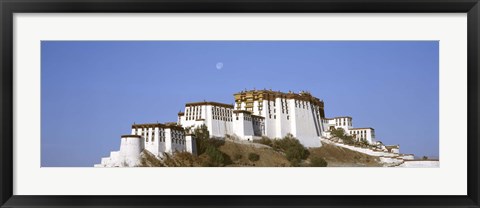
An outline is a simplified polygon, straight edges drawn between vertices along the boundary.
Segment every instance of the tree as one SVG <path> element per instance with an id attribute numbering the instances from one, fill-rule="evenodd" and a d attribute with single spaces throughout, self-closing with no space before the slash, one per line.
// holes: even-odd
<path id="1" fill-rule="evenodd" d="M 361 145 L 364 146 L 369 146 L 369 144 L 367 140 L 366 139 L 362 139 L 360 142 Z"/>
<path id="2" fill-rule="evenodd" d="M 294 137 L 290 134 L 289 134 L 282 139 L 278 139 L 274 140 L 273 141 L 272 147 L 276 150 L 280 150 L 284 152 L 286 156 L 286 159 L 289 160 L 292 166 L 297 166 L 300 164 L 301 160 L 305 159 L 309 156 L 309 152 L 299 141 L 299 140 Z"/>
<path id="3" fill-rule="evenodd" d="M 207 154 L 209 158 L 209 162 L 211 166 L 223 166 L 225 163 L 225 159 L 222 152 L 217 149 L 213 146 L 208 146 L 206 150 L 206 156 Z"/>
<path id="4" fill-rule="evenodd" d="M 353 136 L 349 135 L 346 134 L 343 128 L 339 128 L 331 130 L 331 133 L 333 137 L 337 137 L 343 140 L 344 143 L 349 144 L 353 144 L 354 142 Z"/>
<path id="5" fill-rule="evenodd" d="M 196 140 L 196 144 L 198 155 L 199 155 L 205 152 L 210 145 L 209 141 L 208 141 L 210 138 L 208 128 L 207 126 L 203 124 L 204 125 L 198 126 L 200 127 L 195 128 L 194 133 Z"/>
<path id="6" fill-rule="evenodd" d="M 204 139 L 208 139 L 210 138 L 208 128 L 205 124 L 202 124 L 202 125 L 196 128 L 195 127 L 194 133 L 197 139 L 198 138 Z"/>
<path id="7" fill-rule="evenodd" d="M 345 136 L 345 132 L 343 128 L 338 128 L 331 130 L 331 133 L 333 137 L 343 138 Z"/>

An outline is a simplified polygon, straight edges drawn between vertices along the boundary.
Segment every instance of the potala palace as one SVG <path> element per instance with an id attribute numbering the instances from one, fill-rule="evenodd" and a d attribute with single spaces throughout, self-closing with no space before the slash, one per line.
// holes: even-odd
<path id="1" fill-rule="evenodd" d="M 371 145 L 375 145 L 379 150 L 390 154 L 399 154 L 399 145 L 386 146 L 375 139 L 375 131 L 372 127 L 358 128 L 353 128 L 352 117 L 345 116 L 330 118 L 325 118 L 324 102 L 313 96 L 308 92 L 288 93 L 269 90 L 249 90 L 234 94 L 235 103 L 233 105 L 215 102 L 200 102 L 186 103 L 184 111 L 178 113 L 177 122 L 167 123 L 157 123 L 135 124 L 131 126 L 130 134 L 121 136 L 120 150 L 111 152 L 109 157 L 102 158 L 101 163 L 94 167 L 112 167 L 135 166 L 139 165 L 142 151 L 146 150 L 159 158 L 166 154 L 185 151 L 196 155 L 196 142 L 192 133 L 193 129 L 202 125 L 206 125 L 211 136 L 222 140 L 227 136 L 247 141 L 251 141 L 262 138 L 264 136 L 271 138 L 282 138 L 289 134 L 293 135 L 306 147 L 322 147 L 321 141 L 329 141 L 331 130 L 340 128 L 344 129 L 345 133 L 352 136 L 356 141 L 364 141 Z"/>

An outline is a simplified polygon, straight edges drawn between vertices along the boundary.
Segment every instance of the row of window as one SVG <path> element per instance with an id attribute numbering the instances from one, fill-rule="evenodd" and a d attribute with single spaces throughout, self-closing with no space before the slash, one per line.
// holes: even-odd
<path id="1" fill-rule="evenodd" d="M 367 131 L 365 130 L 353 130 L 355 131 L 350 131 L 350 134 L 353 134 L 357 135 L 358 138 L 365 139 L 367 134 Z"/>
<path id="2" fill-rule="evenodd" d="M 172 138 L 172 143 L 181 144 L 185 144 L 185 140 L 178 138 Z M 165 142 L 166 138 L 164 137 L 159 137 L 159 142 Z M 151 142 L 155 142 L 155 137 L 152 137 Z M 144 137 L 146 138 L 146 142 L 149 142 L 149 137 Z"/>
<path id="3" fill-rule="evenodd" d="M 212 114 L 216 116 L 232 116 L 232 110 L 230 109 L 223 108 L 217 107 L 213 107 L 212 110 Z"/>
<path id="4" fill-rule="evenodd" d="M 196 117 L 186 117 L 186 120 L 194 120 L 199 119 L 202 117 L 198 116 Z"/>
<path id="5" fill-rule="evenodd" d="M 351 119 L 349 118 L 337 118 L 335 119 L 336 121 L 336 125 L 339 126 L 352 126 Z"/>
<path id="6" fill-rule="evenodd" d="M 300 107 L 304 109 L 306 108 L 308 111 L 310 103 L 305 101 L 295 100 L 295 107 L 299 107 L 300 109 Z"/>
<path id="7" fill-rule="evenodd" d="M 172 139 L 172 143 L 175 144 L 186 144 L 186 141 L 181 139 Z"/>
<path id="8" fill-rule="evenodd" d="M 216 120 L 227 121 L 232 121 L 232 118 L 230 117 L 217 116 L 213 116 L 212 119 Z"/>
<path id="9" fill-rule="evenodd" d="M 155 132 L 152 132 L 152 129 L 148 129 L 148 132 L 146 128 L 144 129 L 136 129 L 137 135 L 142 135 L 143 132 L 143 137 L 146 138 L 146 142 L 149 142 L 149 135 L 151 132 L 152 143 L 155 139 Z M 183 132 L 175 131 L 171 131 L 171 137 L 175 139 L 178 138 L 182 138 L 184 137 L 184 133 Z M 160 141 L 164 141 L 165 137 L 165 130 L 164 132 L 161 128 L 158 132 Z"/>
<path id="10" fill-rule="evenodd" d="M 232 121 L 232 113 L 233 113 L 231 109 L 218 107 L 212 107 L 212 112 L 213 116 L 211 117 L 215 120 L 230 121 Z"/>
<path id="11" fill-rule="evenodd" d="M 191 120 L 200 119 L 202 115 L 202 112 L 201 107 L 203 106 L 195 106 L 191 107 L 187 107 L 185 111 L 186 120 Z"/>
<path id="12" fill-rule="evenodd" d="M 150 131 L 153 134 L 155 134 L 152 129 L 137 129 L 136 131 L 136 135 L 143 135 L 141 134 L 145 135 L 149 134 Z M 163 129 L 159 129 L 159 133 L 161 136 L 165 136 L 165 131 Z"/>

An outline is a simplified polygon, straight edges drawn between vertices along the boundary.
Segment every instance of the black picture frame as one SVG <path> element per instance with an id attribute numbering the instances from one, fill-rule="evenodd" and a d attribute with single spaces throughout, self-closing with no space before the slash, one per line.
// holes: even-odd
<path id="1" fill-rule="evenodd" d="M 417 207 L 479 207 L 479 128 L 478 124 L 479 112 L 478 100 L 479 96 L 479 20 L 480 6 L 478 0 L 335 0 L 194 0 L 87 0 L 83 1 L 53 0 L 0 0 L 1 18 L 1 46 L 0 58 L 1 66 L 1 86 L 0 95 L 1 105 L 0 152 L 0 207 L 103 207 L 109 206 L 130 207 L 224 207 L 230 206 L 239 207 L 369 207 L 376 206 Z M 116 13 L 118 12 L 153 13 L 159 12 L 172 13 L 203 12 L 264 13 L 315 13 L 319 12 L 338 13 L 467 13 L 468 23 L 468 153 L 468 188 L 468 194 L 464 196 L 302 196 L 85 196 L 37 196 L 13 195 L 13 112 L 14 106 L 13 97 L 13 13 Z M 439 187 L 443 182 L 439 181 Z"/>

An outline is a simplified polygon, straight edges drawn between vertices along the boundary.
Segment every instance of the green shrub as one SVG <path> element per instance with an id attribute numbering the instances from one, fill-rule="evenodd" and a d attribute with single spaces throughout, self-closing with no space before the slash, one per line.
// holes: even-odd
<path id="1" fill-rule="evenodd" d="M 272 146 L 275 150 L 279 150 L 284 152 L 286 156 L 286 159 L 289 160 L 292 166 L 297 166 L 302 162 L 300 161 L 306 159 L 309 155 L 309 151 L 295 138 L 290 134 L 289 134 L 282 139 L 278 139 L 274 140 Z"/>
<path id="2" fill-rule="evenodd" d="M 252 141 L 255 143 L 258 143 L 266 145 L 272 147 L 272 140 L 269 138 L 264 136 L 260 139 Z"/>
<path id="3" fill-rule="evenodd" d="M 248 159 L 253 162 L 258 161 L 260 157 L 258 154 L 254 153 L 250 153 L 248 156 Z"/>
<path id="4" fill-rule="evenodd" d="M 195 133 L 197 151 L 198 155 L 200 155 L 206 152 L 206 151 L 209 147 L 213 147 L 217 148 L 223 145 L 225 141 L 223 140 L 210 138 L 209 132 L 207 127 L 206 125 L 202 125 L 194 129 L 194 135 Z"/>
<path id="5" fill-rule="evenodd" d="M 312 157 L 310 160 L 310 166 L 313 167 L 326 167 L 328 166 L 328 162 L 323 158 L 319 157 Z"/>
<path id="6" fill-rule="evenodd" d="M 298 147 L 296 147 L 288 148 L 286 152 L 285 152 L 287 160 L 292 161 L 296 160 L 295 161 L 299 162 L 303 159 L 305 159 L 308 157 L 309 153 L 305 148 L 296 146 Z"/>
<path id="7" fill-rule="evenodd" d="M 224 166 L 225 162 L 225 159 L 222 152 L 217 149 L 213 146 L 208 146 L 205 152 L 207 156 L 208 154 L 209 160 L 210 167 L 211 166 Z"/>
<path id="8" fill-rule="evenodd" d="M 346 134 L 343 128 L 339 128 L 331 130 L 331 133 L 333 137 L 337 137 L 341 139 L 342 139 L 345 144 L 354 144 L 355 142 L 353 136 L 349 135 Z"/>
<path id="9" fill-rule="evenodd" d="M 209 132 L 207 127 L 206 125 L 202 125 L 194 129 L 194 134 L 196 139 L 196 143 L 197 151 L 198 155 L 203 154 L 206 150 L 208 148 L 209 144 L 208 140 L 210 140 Z"/>

